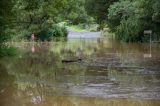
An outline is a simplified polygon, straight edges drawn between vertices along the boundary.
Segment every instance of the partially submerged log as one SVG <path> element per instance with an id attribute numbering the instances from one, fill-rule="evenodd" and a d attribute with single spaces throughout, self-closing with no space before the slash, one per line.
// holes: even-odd
<path id="1" fill-rule="evenodd" d="M 63 58 L 62 63 L 70 63 L 82 61 L 82 59 L 80 58 L 78 59 L 64 59 Z"/>

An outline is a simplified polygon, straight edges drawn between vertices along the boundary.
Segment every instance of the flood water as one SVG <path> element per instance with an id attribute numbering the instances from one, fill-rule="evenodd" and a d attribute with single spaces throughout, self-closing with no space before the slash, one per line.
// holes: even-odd
<path id="1" fill-rule="evenodd" d="M 21 42 L 11 44 L 17 47 L 18 52 L 16 56 L 12 57 L 6 57 L 0 60 L 0 106 L 160 106 L 160 44 L 152 43 L 154 44 L 130 43 L 125 43 L 110 41 L 104 38 L 95 38 L 79 39 L 76 38 L 72 39 L 47 43 L 33 43 Z"/>

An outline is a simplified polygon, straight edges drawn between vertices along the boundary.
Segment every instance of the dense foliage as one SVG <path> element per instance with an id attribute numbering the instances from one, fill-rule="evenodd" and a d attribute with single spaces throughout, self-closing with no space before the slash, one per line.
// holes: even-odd
<path id="1" fill-rule="evenodd" d="M 36 38 L 37 36 L 37 40 L 39 40 L 46 41 L 44 40 L 50 41 L 54 39 L 52 38 L 59 37 L 63 37 L 63 38 L 67 36 L 68 33 L 66 28 L 65 27 L 61 27 L 57 25 L 53 25 L 52 27 L 44 29 L 38 33 L 37 34 Z"/>
<path id="2" fill-rule="evenodd" d="M 109 6 L 115 2 L 119 0 L 86 0 L 86 2 L 85 7 L 88 14 L 95 18 L 96 22 L 100 25 L 100 29 L 101 29 L 105 26 L 107 18 L 108 10 Z"/>
<path id="3" fill-rule="evenodd" d="M 85 24 L 90 23 L 93 21 L 92 18 L 93 17 L 90 17 L 87 13 L 85 9 L 85 0 L 69 0 L 68 4 L 68 8 L 66 8 L 65 13 L 68 13 L 66 15 L 66 19 L 70 22 L 68 23 L 76 25 L 78 24 L 85 23 Z"/>
<path id="4" fill-rule="evenodd" d="M 145 41 L 150 37 L 144 36 L 144 30 L 152 30 L 154 35 L 152 39 L 155 40 L 156 40 L 160 39 L 160 1 L 158 0 L 86 0 L 85 8 L 86 8 L 87 13 L 95 18 L 100 27 L 99 29 L 102 29 L 107 26 L 111 29 L 111 31 L 115 33 L 116 37 L 116 39 L 128 42 L 141 42 Z"/>
<path id="5" fill-rule="evenodd" d="M 1 0 L 0 7 L 0 45 L 2 45 L 9 37 L 10 36 L 6 34 L 5 29 L 9 28 L 11 26 L 10 22 L 11 22 L 13 17 L 12 16 L 11 10 L 13 5 L 12 4 L 11 0 Z"/>
<path id="6" fill-rule="evenodd" d="M 13 10 L 15 12 L 16 18 L 16 31 L 21 33 L 17 33 L 21 36 L 31 35 L 33 33 L 39 33 L 45 30 L 50 28 L 54 24 L 58 23 L 58 22 L 62 21 L 63 17 L 62 17 L 65 11 L 65 8 L 67 8 L 67 1 L 65 0 L 45 0 L 31 0 L 33 1 L 27 0 L 16 0 L 15 3 Z M 44 35 L 42 36 L 47 36 L 45 35 Z"/>
<path id="7" fill-rule="evenodd" d="M 119 41 L 120 40 L 128 42 L 135 42 L 139 41 L 141 42 L 145 41 L 146 36 L 143 35 L 144 30 L 152 30 L 154 33 L 154 35 L 152 39 L 158 40 L 160 36 L 160 1 L 156 0 L 119 0 L 121 1 L 117 2 L 110 6 L 109 11 L 108 17 L 109 21 L 109 26 L 112 30 L 112 31 L 116 33 L 116 37 Z"/>
<path id="8" fill-rule="evenodd" d="M 13 56 L 17 53 L 15 48 L 13 47 L 8 46 L 4 45 L 1 45 L 0 48 L 0 58 L 4 57 L 5 56 Z"/>
<path id="9" fill-rule="evenodd" d="M 13 15 L 11 11 L 13 6 L 12 1 L 10 0 L 1 0 L 0 7 L 0 58 L 4 56 L 13 55 L 15 54 L 15 49 L 6 45 L 5 44 L 6 41 L 9 40 L 10 36 L 11 37 L 9 34 L 10 31 L 6 30 L 12 27 L 13 26 L 12 21 L 13 23 Z"/>
<path id="10" fill-rule="evenodd" d="M 27 0 L 15 0 L 15 2 L 13 10 L 15 14 L 16 18 L 16 32 L 20 32 L 18 33 L 20 37 L 28 35 L 30 35 L 33 33 L 37 33 L 39 34 L 46 31 L 53 28 L 50 27 L 60 22 L 66 21 L 72 24 L 86 23 L 90 21 L 91 19 L 91 17 L 87 15 L 87 13 L 85 10 L 84 6 L 85 0 L 31 0 L 33 1 Z M 59 29 L 55 29 L 57 30 L 61 30 L 61 28 Z M 63 34 L 59 36 L 64 36 Z M 49 36 L 47 35 L 42 35 L 45 36 Z M 49 33 L 51 32 L 46 32 Z M 67 32 L 62 32 L 65 33 Z M 57 36 L 60 34 L 56 35 Z M 57 28 L 59 28 L 58 26 Z M 45 38 L 44 36 L 43 38 Z"/>

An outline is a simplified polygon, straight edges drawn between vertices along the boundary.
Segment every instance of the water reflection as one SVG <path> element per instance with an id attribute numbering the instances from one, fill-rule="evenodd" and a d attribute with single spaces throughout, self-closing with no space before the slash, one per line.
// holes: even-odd
<path id="1" fill-rule="evenodd" d="M 19 102 L 15 99 L 19 97 L 16 97 L 16 92 L 17 94 L 16 89 L 16 84 L 14 83 L 15 81 L 15 79 L 13 75 L 9 75 L 7 72 L 6 66 L 5 68 L 1 62 L 0 64 L 0 102 L 1 106 L 10 106 L 8 105 L 16 106 Z M 8 101 L 9 99 L 9 103 Z"/>
<path id="2" fill-rule="evenodd" d="M 6 96 L 2 96 L 0 103 L 4 106 L 8 104 L 13 105 L 20 105 L 17 103 L 28 105 L 40 105 L 49 106 L 53 105 L 64 106 L 87 106 L 91 105 L 100 106 L 106 105 L 113 106 L 160 106 L 160 57 L 159 53 L 160 45 L 158 44 L 152 44 L 152 58 L 144 58 L 144 54 L 148 52 L 148 44 L 129 44 L 117 42 L 110 42 L 105 39 L 96 39 L 71 39 L 65 42 L 61 41 L 48 43 L 30 43 L 32 44 L 21 43 L 19 49 L 19 54 L 12 58 L 6 58 L 0 61 L 0 70 L 1 88 L 0 93 L 4 94 L 2 93 L 9 88 L 12 91 Z M 13 102 L 3 102 L 6 100 L 14 101 Z M 16 103 L 16 100 L 21 101 Z"/>
<path id="3" fill-rule="evenodd" d="M 35 46 L 33 42 L 31 50 L 33 54 L 35 51 Z"/>

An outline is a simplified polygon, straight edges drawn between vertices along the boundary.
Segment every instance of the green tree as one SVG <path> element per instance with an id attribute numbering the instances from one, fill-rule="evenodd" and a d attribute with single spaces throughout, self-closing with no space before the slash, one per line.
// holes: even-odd
<path id="1" fill-rule="evenodd" d="M 15 0 L 14 2 L 14 6 L 13 10 L 16 16 L 16 28 L 19 36 L 22 37 L 27 35 L 31 35 L 31 33 L 34 33 L 39 34 L 40 32 L 44 32 L 47 30 L 51 30 L 49 29 L 53 27 L 52 26 L 60 22 L 68 20 L 74 24 L 76 24 L 88 22 L 89 18 L 90 18 L 87 14 L 84 7 L 85 0 L 44 0 L 31 0 L 33 1 L 27 0 Z"/>
<path id="2" fill-rule="evenodd" d="M 98 24 L 100 24 L 100 27 L 104 28 L 103 27 L 106 23 L 108 13 L 108 9 L 110 5 L 119 0 L 86 0 L 86 2 L 85 7 L 88 14 L 95 18 Z"/>
<path id="3" fill-rule="evenodd" d="M 18 34 L 24 34 L 24 35 L 33 33 L 37 33 L 44 29 L 49 27 L 53 24 L 57 23 L 57 22 L 61 21 L 61 17 L 66 7 L 65 8 L 67 1 L 65 0 L 60 0 L 62 1 L 54 0 L 31 0 L 33 1 L 27 0 L 15 0 L 14 9 L 13 9 L 17 17 L 16 16 L 17 29 L 19 33 L 20 31 L 22 32 Z"/>
<path id="4" fill-rule="evenodd" d="M 155 0 L 119 0 L 121 1 L 117 2 L 110 6 L 109 11 L 108 17 L 109 21 L 109 26 L 112 30 L 112 31 L 116 33 L 116 37 L 119 41 L 120 40 L 128 42 L 134 42 L 141 41 L 139 42 L 145 41 L 146 38 L 143 33 L 145 29 L 146 30 L 152 30 L 154 33 L 154 35 L 157 35 L 156 39 L 160 39 L 159 38 L 160 22 L 158 16 L 159 18 L 159 4 L 160 2 Z"/>
<path id="5" fill-rule="evenodd" d="M 66 7 L 66 13 L 65 11 L 66 15 L 66 19 L 72 24 L 77 24 L 75 25 L 82 23 L 91 23 L 91 18 L 87 13 L 85 9 L 85 0 L 69 0 L 68 5 L 67 9 Z"/>
<path id="6" fill-rule="evenodd" d="M 12 11 L 11 13 L 12 6 L 13 6 L 11 1 L 13 0 L 1 0 L 0 7 L 0 45 L 1 45 L 10 37 L 6 34 L 5 30 L 9 27 L 11 26 L 11 22 L 13 18 Z"/>
<path id="7" fill-rule="evenodd" d="M 9 28 L 13 27 L 13 19 L 14 17 L 12 13 L 12 9 L 13 5 L 12 0 L 1 0 L 0 7 L 0 58 L 7 55 L 11 55 L 15 54 L 15 49 L 10 47 L 5 44 L 5 42 L 11 38 L 11 36 L 9 34 L 10 31 L 7 31 L 7 29 L 11 29 Z"/>

